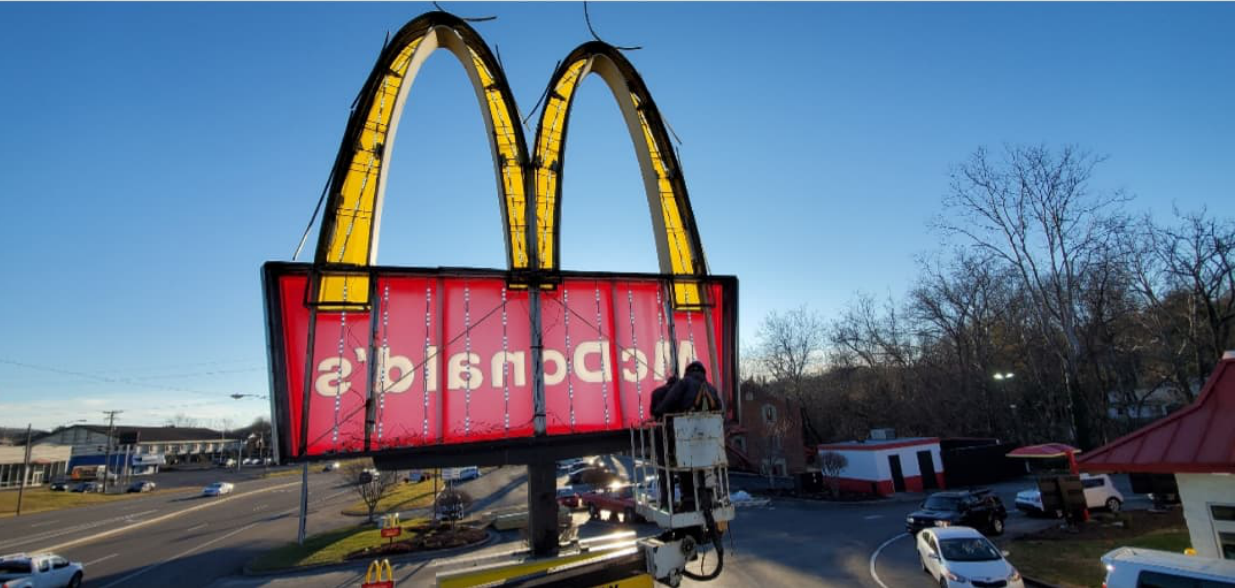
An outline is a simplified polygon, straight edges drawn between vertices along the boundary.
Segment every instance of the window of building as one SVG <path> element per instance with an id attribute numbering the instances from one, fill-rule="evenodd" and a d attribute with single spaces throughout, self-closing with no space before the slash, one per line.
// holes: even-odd
<path id="1" fill-rule="evenodd" d="M 740 436 L 734 436 L 733 440 L 735 447 L 737 447 L 740 452 L 747 453 L 747 447 L 746 440 L 744 436 L 738 435 Z"/>
<path id="2" fill-rule="evenodd" d="M 776 407 L 766 403 L 763 407 L 763 419 L 766 424 L 770 425 L 775 424 L 777 415 Z"/>
<path id="3" fill-rule="evenodd" d="M 1235 505 L 1227 504 L 1211 504 L 1209 506 L 1219 554 L 1226 559 L 1235 560 Z"/>

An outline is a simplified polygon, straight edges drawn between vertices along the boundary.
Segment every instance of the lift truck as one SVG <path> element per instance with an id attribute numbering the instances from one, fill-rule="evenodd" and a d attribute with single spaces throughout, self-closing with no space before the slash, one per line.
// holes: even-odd
<path id="1" fill-rule="evenodd" d="M 522 550 L 442 562 L 436 578 L 439 588 L 518 586 L 634 588 L 658 585 L 678 586 L 684 577 L 704 582 L 720 576 L 724 562 L 723 535 L 735 513 L 730 497 L 722 415 L 715 413 L 688 413 L 666 416 L 663 420 L 631 429 L 631 454 L 633 465 L 636 511 L 641 518 L 656 523 L 662 531 L 654 537 L 638 538 L 633 531 L 621 532 L 601 537 L 574 541 L 562 546 L 556 556 L 537 558 Z M 701 555 L 710 544 L 714 559 Z M 688 569 L 697 560 L 698 572 Z"/>

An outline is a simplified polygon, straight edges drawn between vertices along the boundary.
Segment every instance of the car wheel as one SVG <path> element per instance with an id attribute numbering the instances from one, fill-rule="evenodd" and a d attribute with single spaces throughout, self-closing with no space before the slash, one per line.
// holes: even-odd
<path id="1" fill-rule="evenodd" d="M 992 519 L 990 526 L 992 534 L 997 536 L 1003 534 L 1004 530 L 1004 523 L 1003 519 L 997 518 Z"/>
<path id="2" fill-rule="evenodd" d="M 590 504 L 588 507 L 589 518 L 592 520 L 600 520 L 600 511 L 598 507 L 594 504 Z"/>
<path id="3" fill-rule="evenodd" d="M 1118 498 L 1112 497 L 1106 501 L 1105 505 L 1108 511 L 1114 513 L 1118 513 L 1121 508 L 1121 502 Z"/>
<path id="4" fill-rule="evenodd" d="M 73 576 L 70 581 L 67 585 L 67 588 L 79 588 L 81 584 L 83 576 L 81 572 L 76 572 Z"/>
<path id="5" fill-rule="evenodd" d="M 939 584 L 940 588 L 948 588 L 948 582 L 946 578 L 947 577 L 941 576 L 939 579 Z"/>
<path id="6" fill-rule="evenodd" d="M 638 522 L 635 511 L 632 507 L 628 507 L 624 510 L 623 517 L 623 522 L 627 524 L 632 524 Z"/>

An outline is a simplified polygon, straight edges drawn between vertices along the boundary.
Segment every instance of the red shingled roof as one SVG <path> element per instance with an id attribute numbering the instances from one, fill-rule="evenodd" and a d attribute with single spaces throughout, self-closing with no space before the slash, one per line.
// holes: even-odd
<path id="1" fill-rule="evenodd" d="M 1088 471 L 1109 471 L 1157 473 L 1235 473 L 1235 355 L 1228 353 L 1214 370 L 1197 400 L 1189 406 L 1081 457 L 1078 461 L 1080 469 Z"/>
<path id="2" fill-rule="evenodd" d="M 1077 454 L 1082 453 L 1078 449 L 1062 443 L 1048 443 L 1038 445 L 1026 446 L 1018 448 L 1008 453 L 1006 457 L 1023 458 L 1055 458 L 1064 457 L 1070 452 Z"/>

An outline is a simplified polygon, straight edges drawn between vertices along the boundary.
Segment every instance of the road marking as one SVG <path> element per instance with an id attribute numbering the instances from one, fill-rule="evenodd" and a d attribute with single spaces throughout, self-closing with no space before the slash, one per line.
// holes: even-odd
<path id="1" fill-rule="evenodd" d="M 116 553 L 109 555 L 83 564 L 83 567 L 88 567 L 101 562 L 117 557 L 120 553 Z"/>
<path id="2" fill-rule="evenodd" d="M 292 482 L 284 485 L 257 489 L 245 493 L 232 495 L 227 497 L 209 501 L 203 504 L 176 511 L 160 516 L 133 523 L 128 525 L 93 535 L 76 539 L 56 545 L 29 551 L 38 552 L 57 552 L 76 545 L 104 538 L 172 518 L 198 510 L 218 505 L 239 498 L 267 492 L 276 489 L 300 484 L 300 482 Z"/>
<path id="3" fill-rule="evenodd" d="M 100 588 L 109 588 L 127 583 L 130 580 L 167 563 L 172 562 L 192 554 L 197 551 L 254 527 L 261 523 L 251 523 L 226 534 L 196 546 L 163 561 L 143 568 L 121 579 L 106 585 Z"/>
<path id="4" fill-rule="evenodd" d="M 44 526 L 57 523 L 59 521 L 57 520 L 52 520 L 54 521 L 49 521 L 38 523 L 32 524 L 29 526 L 34 527 Z"/>
<path id="5" fill-rule="evenodd" d="M 204 527 L 208 526 L 208 523 L 204 523 L 197 525 L 186 530 L 185 532 L 191 532 Z"/>
<path id="6" fill-rule="evenodd" d="M 882 588 L 889 588 L 879 577 L 876 571 L 876 561 L 882 550 L 892 543 L 902 538 L 910 536 L 906 533 L 901 533 L 889 539 L 879 546 L 872 554 L 869 561 L 869 573 L 873 580 Z"/>
<path id="7" fill-rule="evenodd" d="M 113 517 L 51 530 L 36 534 L 29 535 L 13 540 L 4 541 L 0 542 L 0 549 L 6 549 L 10 546 L 53 539 L 53 538 L 82 531 L 116 522 L 124 521 L 133 516 L 152 513 L 157 511 L 152 510 L 141 513 Z"/>
<path id="8" fill-rule="evenodd" d="M 862 517 L 866 520 L 871 520 L 878 519 L 883 517 L 883 515 L 870 515 Z"/>

